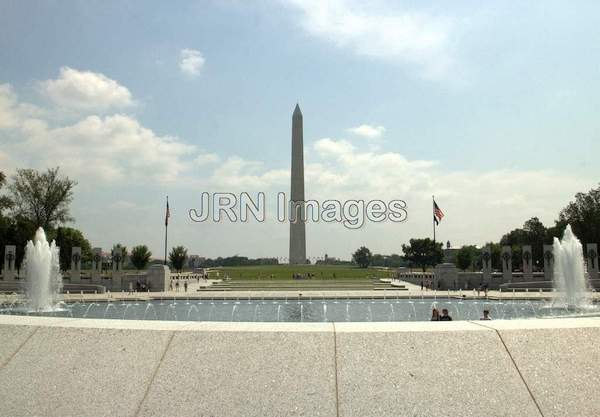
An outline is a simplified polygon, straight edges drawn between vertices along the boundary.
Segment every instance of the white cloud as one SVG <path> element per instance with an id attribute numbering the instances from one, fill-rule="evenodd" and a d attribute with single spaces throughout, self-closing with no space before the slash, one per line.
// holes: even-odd
<path id="1" fill-rule="evenodd" d="M 231 187 L 236 190 L 240 189 L 255 190 L 264 190 L 275 185 L 286 185 L 289 180 L 289 173 L 287 170 L 265 169 L 263 163 L 255 161 L 248 161 L 236 156 L 230 157 L 214 170 L 211 180 L 211 184 L 215 185 Z"/>
<path id="2" fill-rule="evenodd" d="M 180 52 L 180 60 L 179 65 L 180 69 L 184 74 L 189 76 L 194 77 L 198 76 L 205 63 L 205 59 L 200 51 L 192 49 L 182 49 Z"/>
<path id="3" fill-rule="evenodd" d="M 431 196 L 435 194 L 446 215 L 440 227 L 445 237 L 459 243 L 483 243 L 487 240 L 497 239 L 508 230 L 522 225 L 524 221 L 533 216 L 539 216 L 546 224 L 552 224 L 559 211 L 578 191 L 586 190 L 595 185 L 594 179 L 546 170 L 494 170 L 478 172 L 456 170 L 448 171 L 435 161 L 419 160 L 409 160 L 399 153 L 391 152 L 374 152 L 356 147 L 343 140 L 326 138 L 316 141 L 312 146 L 313 151 L 306 167 L 306 198 L 327 199 L 404 199 L 408 204 L 409 223 L 401 227 L 405 236 L 428 236 L 430 232 Z"/>
<path id="4" fill-rule="evenodd" d="M 395 9 L 388 7 L 384 9 L 375 9 L 371 3 L 366 3 L 372 7 L 365 7 L 365 3 L 347 0 L 287 0 L 285 2 L 301 12 L 301 27 L 314 37 L 322 39 L 339 47 L 348 49 L 359 55 L 409 64 L 417 68 L 421 76 L 434 79 L 446 77 L 452 64 L 451 44 L 454 26 L 453 21 L 449 18 L 423 13 Z"/>
<path id="5" fill-rule="evenodd" d="M 5 168 L 14 168 L 14 164 L 7 161 L 18 161 L 18 166 L 28 166 L 41 169 L 58 165 L 69 175 L 89 184 L 147 184 L 151 183 L 213 186 L 245 187 L 249 189 L 260 189 L 284 182 L 288 175 L 285 171 L 264 169 L 263 163 L 243 159 L 239 157 L 229 157 L 224 162 L 217 154 L 203 151 L 177 137 L 160 135 L 142 125 L 132 116 L 121 114 L 105 115 L 88 115 L 73 122 L 65 123 L 52 119 L 51 115 L 20 101 L 10 84 L 0 84 L 0 126 L 3 130 L 1 160 Z M 121 204 L 120 208 L 128 208 Z"/>
<path id="6" fill-rule="evenodd" d="M 12 127 L 16 125 L 18 120 L 15 110 L 16 98 L 11 86 L 8 84 L 0 84 L 0 128 L 8 128 Z"/>
<path id="7" fill-rule="evenodd" d="M 16 127 L 27 117 L 43 115 L 43 111 L 35 106 L 25 103 L 20 103 L 16 94 L 10 84 L 0 84 L 0 129 L 7 129 Z"/>
<path id="8" fill-rule="evenodd" d="M 59 78 L 44 81 L 39 84 L 41 91 L 51 100 L 58 105 L 65 108 L 78 111 L 105 111 L 112 108 L 125 108 L 134 104 L 130 91 L 124 86 L 100 73 L 88 71 L 81 71 L 67 67 L 61 67 Z"/>
<path id="9" fill-rule="evenodd" d="M 366 124 L 361 125 L 353 128 L 348 129 L 349 132 L 358 136 L 361 136 L 368 139 L 375 139 L 380 138 L 384 133 L 386 129 L 382 126 L 374 126 Z"/>
<path id="10" fill-rule="evenodd" d="M 50 129 L 43 121 L 30 120 L 23 124 L 22 130 L 24 134 L 22 140 L 12 147 L 13 152 L 26 154 L 42 166 L 54 166 L 58 161 L 69 172 L 79 177 L 89 177 L 106 182 L 141 182 L 154 181 L 165 182 L 174 181 L 181 175 L 190 169 L 191 165 L 187 160 L 195 154 L 195 147 L 184 143 L 177 138 L 157 135 L 151 130 L 144 127 L 134 118 L 119 114 L 105 117 L 89 116 L 73 124 Z"/>

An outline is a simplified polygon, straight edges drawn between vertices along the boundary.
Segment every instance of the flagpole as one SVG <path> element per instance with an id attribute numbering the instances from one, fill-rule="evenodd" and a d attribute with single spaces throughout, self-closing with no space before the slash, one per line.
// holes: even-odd
<path id="1" fill-rule="evenodd" d="M 168 214 L 165 214 L 165 237 L 164 256 L 164 265 L 167 265 L 167 252 L 168 232 Z M 167 213 L 168 211 L 168 195 L 166 198 L 167 208 Z"/>
<path id="2" fill-rule="evenodd" d="M 433 194 L 432 197 L 432 214 L 433 232 L 433 241 L 435 246 L 436 238 L 436 232 L 435 225 L 436 227 L 435 220 L 435 200 Z"/>

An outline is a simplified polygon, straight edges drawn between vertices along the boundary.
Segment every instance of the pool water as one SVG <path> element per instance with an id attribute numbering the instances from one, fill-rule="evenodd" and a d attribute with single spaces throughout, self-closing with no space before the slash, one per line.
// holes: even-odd
<path id="1" fill-rule="evenodd" d="M 67 303 L 52 311 L 46 312 L 31 312 L 15 304 L 0 306 L 0 313 L 5 314 L 36 315 L 45 316 L 108 319 L 141 320 L 171 320 L 237 322 L 381 322 L 406 321 L 426 321 L 430 319 L 432 308 L 447 309 L 453 320 L 477 320 L 481 318 L 484 310 L 489 310 L 491 319 L 501 319 L 587 316 L 600 314 L 600 310 L 597 305 L 576 311 L 544 301 L 512 300 L 508 301 L 486 300 L 465 300 L 450 298 L 430 299 L 325 299 L 299 300 L 277 299 L 260 300 L 254 299 L 235 300 L 211 299 L 133 301 L 83 302 Z"/>

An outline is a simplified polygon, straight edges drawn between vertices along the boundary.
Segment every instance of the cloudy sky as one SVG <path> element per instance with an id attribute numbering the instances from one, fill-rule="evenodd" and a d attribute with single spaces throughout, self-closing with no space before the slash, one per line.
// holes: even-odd
<path id="1" fill-rule="evenodd" d="M 56 166 L 78 181 L 73 208 L 75 223 L 95 246 L 148 244 L 157 256 L 162 252 L 165 195 L 171 202 L 170 244 L 184 244 L 191 253 L 206 256 L 287 256 L 288 225 L 278 223 L 271 210 L 265 223 L 193 223 L 187 212 L 199 207 L 201 192 L 266 192 L 268 210 L 278 191 L 289 191 L 291 113 L 297 101 L 303 110 L 307 199 L 405 199 L 409 218 L 403 223 L 368 224 L 356 231 L 337 224 L 307 224 L 307 250 L 309 257 L 328 255 L 346 258 L 360 244 L 382 253 L 398 253 L 409 238 L 431 236 L 431 197 L 433 193 L 446 215 L 438 230 L 438 239 L 457 245 L 495 240 L 536 214 L 548 225 L 577 191 L 587 191 L 599 181 L 600 33 L 597 29 L 599 2 L 401 1 L 305 0 L 207 1 L 192 2 L 0 1 L 0 170 L 10 174 L 22 166 L 43 169 Z"/>

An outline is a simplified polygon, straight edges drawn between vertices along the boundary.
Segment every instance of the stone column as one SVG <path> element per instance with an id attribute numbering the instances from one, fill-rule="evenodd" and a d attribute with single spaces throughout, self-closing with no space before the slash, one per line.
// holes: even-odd
<path id="1" fill-rule="evenodd" d="M 122 269 L 123 265 L 123 257 L 122 252 L 120 247 L 116 247 L 112 254 L 112 280 L 111 291 L 119 291 L 122 289 L 121 286 L 123 273 Z"/>
<path id="2" fill-rule="evenodd" d="M 72 247 L 71 254 L 70 280 L 71 283 L 81 283 L 81 247 Z"/>
<path id="3" fill-rule="evenodd" d="M 501 252 L 501 260 L 503 276 L 503 282 L 512 282 L 512 251 L 510 246 L 503 246 Z"/>
<path id="4" fill-rule="evenodd" d="M 435 289 L 448 290 L 446 289 L 452 288 L 458 277 L 458 270 L 453 263 L 444 263 L 436 265 L 435 270 Z"/>
<path id="5" fill-rule="evenodd" d="M 529 245 L 524 245 L 522 248 L 523 275 L 523 281 L 533 281 L 533 262 L 532 247 Z"/>
<path id="6" fill-rule="evenodd" d="M 170 270 L 168 266 L 164 265 L 152 265 L 147 272 L 146 279 L 146 283 L 149 287 L 151 292 L 163 291 L 167 291 L 169 286 L 170 278 Z"/>
<path id="7" fill-rule="evenodd" d="M 483 274 L 482 278 L 483 282 L 488 284 L 491 283 L 492 277 L 492 257 L 491 248 L 489 245 L 482 248 L 482 274 Z"/>
<path id="8" fill-rule="evenodd" d="M 554 256 L 553 255 L 553 245 L 549 245 L 545 244 L 543 247 L 544 271 L 544 279 L 547 281 L 552 281 L 553 279 Z"/>
<path id="9" fill-rule="evenodd" d="M 102 256 L 102 248 L 93 248 L 92 253 L 92 263 L 91 278 L 91 282 L 94 283 L 101 284 Z"/>
<path id="10" fill-rule="evenodd" d="M 588 275 L 590 280 L 594 280 L 598 279 L 598 270 L 599 272 L 598 263 L 598 251 L 596 243 L 588 243 L 586 246 L 586 251 L 587 267 Z"/>
<path id="11" fill-rule="evenodd" d="M 3 282 L 10 282 L 14 281 L 16 268 L 15 269 L 16 257 L 16 246 L 12 245 L 5 245 L 4 263 L 3 276 Z"/>

